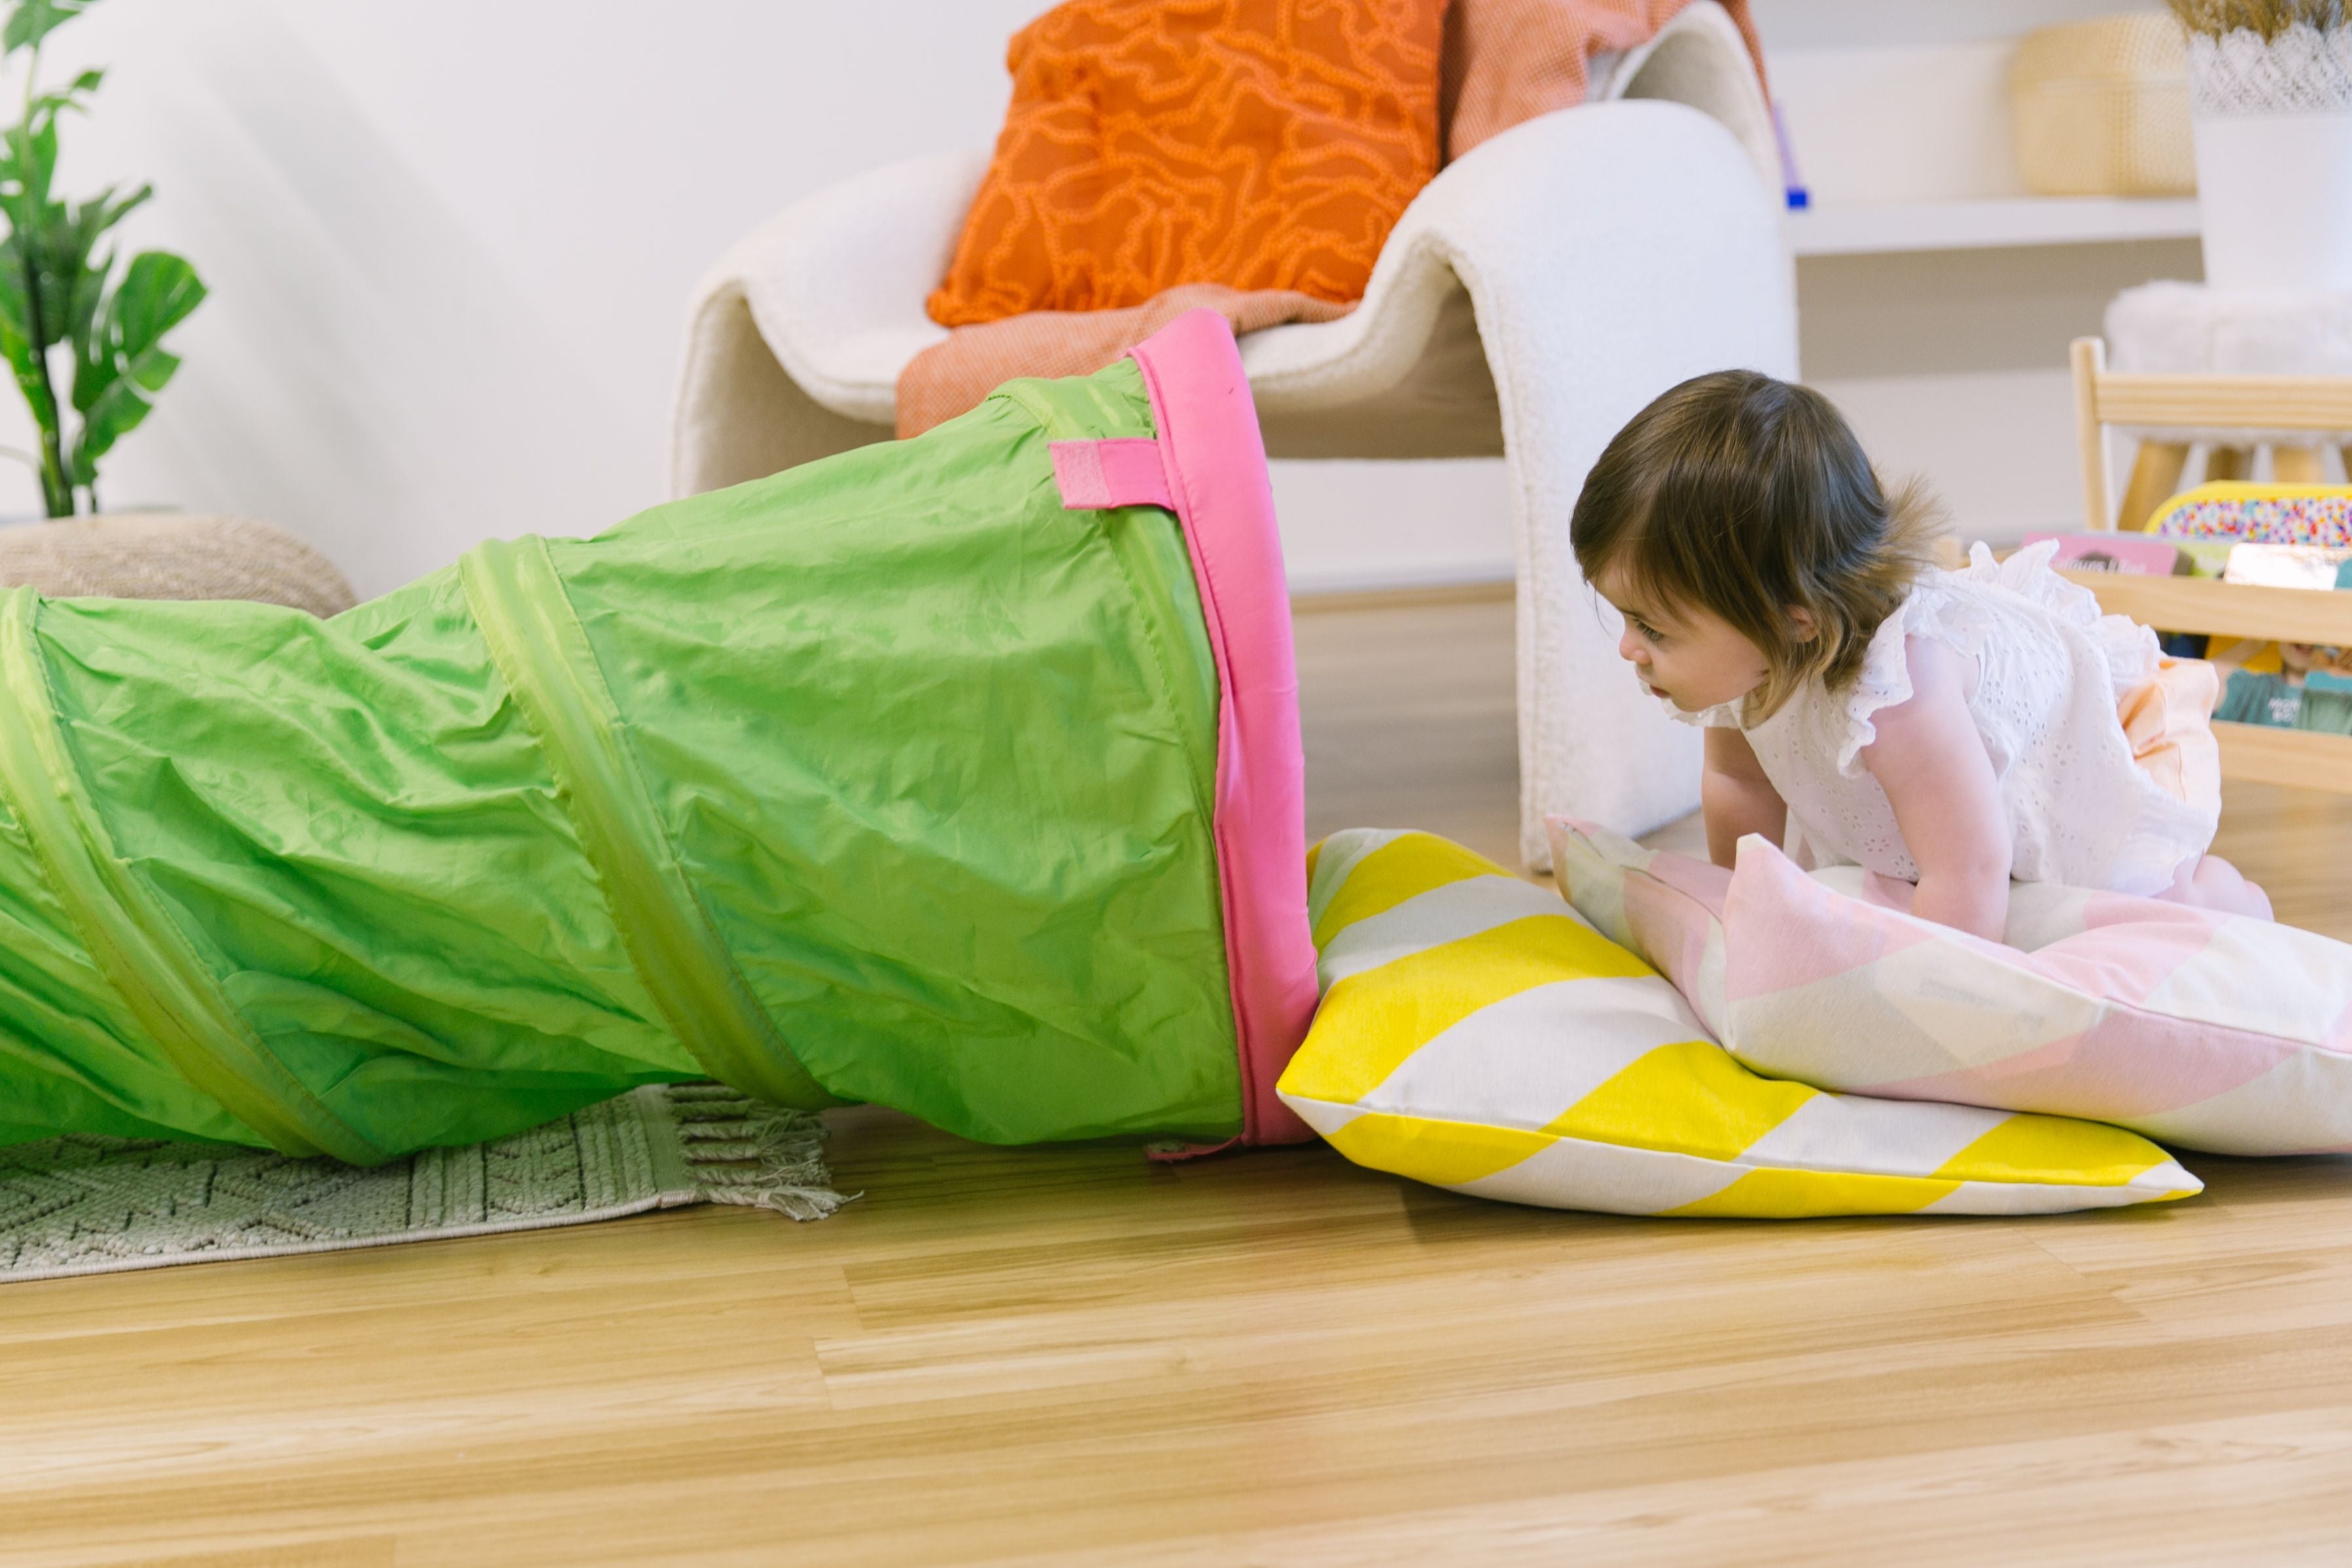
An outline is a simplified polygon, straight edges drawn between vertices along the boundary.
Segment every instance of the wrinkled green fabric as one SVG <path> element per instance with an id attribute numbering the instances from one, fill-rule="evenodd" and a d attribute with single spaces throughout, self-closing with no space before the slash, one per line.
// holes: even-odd
<path id="1" fill-rule="evenodd" d="M 1180 526 L 1164 509 L 1064 510 L 1047 441 L 1153 434 L 1139 373 L 1127 362 L 1089 379 L 1018 384 L 916 441 L 876 446 L 644 513 L 595 539 L 507 542 L 328 622 L 252 604 L 0 600 L 0 1138 L 84 1132 L 222 1139 L 364 1161 L 502 1135 L 646 1082 L 711 1076 L 788 1103 L 881 1102 L 988 1142 L 1145 1134 L 1221 1139 L 1239 1130 L 1241 1104 L 1211 827 L 1217 681 Z"/>

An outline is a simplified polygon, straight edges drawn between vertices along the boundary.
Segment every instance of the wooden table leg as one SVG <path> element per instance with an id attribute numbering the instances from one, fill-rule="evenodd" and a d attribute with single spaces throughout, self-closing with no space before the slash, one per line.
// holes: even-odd
<path id="1" fill-rule="evenodd" d="M 2208 481 L 2245 480 L 2251 476 L 2252 452 L 2250 448 L 2216 445 L 2210 449 L 2207 456 L 2204 478 Z"/>
<path id="2" fill-rule="evenodd" d="M 2321 450 L 2315 446 L 2294 446 L 2279 445 L 2273 448 L 2273 469 L 2275 481 L 2282 484 L 2319 484 L 2325 481 Z"/>
<path id="3" fill-rule="evenodd" d="M 2120 506 L 2116 526 L 2125 531 L 2143 531 L 2157 507 L 2179 489 L 2179 482 L 2190 450 L 2188 444 L 2142 440 Z"/>

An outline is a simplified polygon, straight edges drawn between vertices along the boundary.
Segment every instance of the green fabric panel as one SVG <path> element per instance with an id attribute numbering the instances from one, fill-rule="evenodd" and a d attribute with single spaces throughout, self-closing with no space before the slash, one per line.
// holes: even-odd
<path id="1" fill-rule="evenodd" d="M 149 1037 L 88 952 L 73 918 L 60 902 L 14 812 L 0 800 L 0 1143 L 21 1142 L 71 1129 L 129 1137 L 184 1137 L 252 1143 L 262 1141 L 214 1101 L 189 1087 L 162 1047 Z"/>
<path id="2" fill-rule="evenodd" d="M 579 636 L 551 667 L 605 690 L 613 754 L 634 759 L 648 812 L 675 852 L 672 915 L 697 902 L 772 1032 L 832 1095 L 893 1103 L 966 1135 L 1005 1142 L 1142 1133 L 1218 1138 L 1239 1130 L 1240 1096 L 1210 821 L 1217 714 L 1215 678 L 1181 528 L 1160 508 L 1065 512 L 1052 481 L 1047 441 L 1152 434 L 1139 374 L 1127 364 L 1087 381 L 1024 384 L 916 442 L 878 446 L 646 513 L 597 539 L 545 546 Z M 55 751 L 131 907 L 148 907 L 299 1092 L 381 1154 L 498 1137 L 646 1082 L 704 1076 L 634 960 L 555 753 L 498 666 L 454 567 L 326 622 L 273 606 L 68 601 L 39 604 L 30 652 L 55 714 Z M 71 1130 L 281 1143 L 189 1083 L 100 964 L 18 818 L 0 802 L 0 1141 Z M 694 964 L 652 971 L 691 992 Z M 619 906 L 643 912 L 658 891 L 642 883 Z"/>
<path id="3" fill-rule="evenodd" d="M 623 725 L 542 539 L 488 542 L 467 555 L 460 567 L 468 601 L 502 674 L 538 735 L 637 972 L 671 1029 L 712 1077 L 748 1094 L 809 1110 L 836 1103 L 811 1081 L 751 997 L 702 909 L 648 795 Z"/>
<path id="4" fill-rule="evenodd" d="M 453 569 L 325 622 L 273 606 L 60 600 L 45 605 L 39 624 L 63 733 L 121 855 L 147 882 L 286 1069 L 336 1115 L 386 1154 L 499 1136 L 646 1082 L 703 1075 L 659 1019 L 611 925 L 540 747 L 487 655 Z M 220 1135 L 218 1109 L 187 1096 L 143 1113 L 194 1135 Z M 0 1120 L 22 1122 L 12 1086 Z"/>
<path id="5" fill-rule="evenodd" d="M 1139 374 L 1127 362 L 1087 380 L 1024 383 L 913 442 L 869 448 L 646 514 L 597 543 L 550 546 L 677 846 L 737 961 L 803 1064 L 834 1094 L 899 1106 L 952 1131 L 995 1143 L 1156 1131 L 1207 1139 L 1236 1134 L 1242 1108 L 1209 808 L 1215 760 L 1216 680 L 1181 528 L 1160 508 L 1065 511 L 1052 476 L 1048 441 L 1153 434 Z"/>
<path id="6" fill-rule="evenodd" d="M 140 877 L 120 859 L 60 734 L 36 624 L 42 602 L 34 591 L 19 587 L 0 597 L 0 783 L 52 893 L 59 899 L 86 950 L 110 988 L 181 1078 L 281 1152 L 301 1157 L 327 1154 L 353 1163 L 378 1164 L 385 1156 L 320 1103 L 249 1029 L 242 1013 Z"/>

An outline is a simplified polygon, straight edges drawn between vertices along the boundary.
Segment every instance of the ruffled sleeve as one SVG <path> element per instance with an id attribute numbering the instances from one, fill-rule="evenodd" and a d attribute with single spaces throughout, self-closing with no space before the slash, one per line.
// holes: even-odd
<path id="1" fill-rule="evenodd" d="M 2054 538 L 2021 549 L 2004 560 L 1996 561 L 1985 543 L 1972 545 L 1969 567 L 1958 576 L 2012 592 L 2046 612 L 2062 623 L 2078 628 L 2091 637 L 2106 659 L 2114 690 L 2119 698 L 2153 680 L 2163 654 L 2154 632 L 2125 616 L 2104 613 L 2093 591 L 2058 574 L 2050 565 L 2059 546 Z"/>
<path id="2" fill-rule="evenodd" d="M 2004 590 L 2042 608 L 2064 623 L 2089 629 L 2103 616 L 2096 598 L 2090 591 L 2062 577 L 2050 568 L 2060 541 L 2049 539 L 2019 549 L 2004 559 L 1996 559 L 1987 544 L 1979 540 L 1971 546 L 1969 565 L 1956 575 L 1964 580 Z"/>
<path id="3" fill-rule="evenodd" d="M 1840 775 L 1855 779 L 1864 773 L 1858 754 L 1876 740 L 1874 716 L 1883 709 L 1901 705 L 1914 695 L 1906 643 L 1916 636 L 1945 643 L 1972 666 L 1979 663 L 1988 640 L 1996 635 L 1996 623 L 1979 595 L 1958 585 L 1983 582 L 2009 586 L 1983 574 L 2005 574 L 2016 562 L 1996 562 L 1979 543 L 1968 569 L 1953 574 L 1930 570 L 1874 634 L 1853 683 L 1842 693 L 1843 728 L 1835 762 Z M 2064 591 L 2090 596 L 2084 591 L 2046 570 L 2040 574 Z M 2049 551 L 2042 550 L 2038 559 L 2046 563 Z"/>
<path id="4" fill-rule="evenodd" d="M 1908 669 L 1906 643 L 1915 627 L 1926 620 L 1924 598 L 1934 591 L 1918 586 L 1883 622 L 1872 637 L 1852 684 L 1841 695 L 1844 726 L 1836 758 L 1836 768 L 1843 778 L 1858 778 L 1864 771 L 1858 760 L 1860 751 L 1875 742 L 1874 715 L 1882 709 L 1901 705 L 1913 695 L 1913 687 Z"/>

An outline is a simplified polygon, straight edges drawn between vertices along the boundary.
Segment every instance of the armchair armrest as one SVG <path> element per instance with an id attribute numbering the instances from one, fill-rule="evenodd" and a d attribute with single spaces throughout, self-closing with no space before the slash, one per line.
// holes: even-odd
<path id="1" fill-rule="evenodd" d="M 988 162 L 985 152 L 956 152 L 905 161 L 853 177 L 793 204 L 729 249 L 698 289 L 697 318 L 740 294 L 778 363 L 814 401 L 838 415 L 884 425 L 893 423 L 897 372 L 913 355 L 947 336 L 925 313 L 924 301 L 943 275 Z"/>

